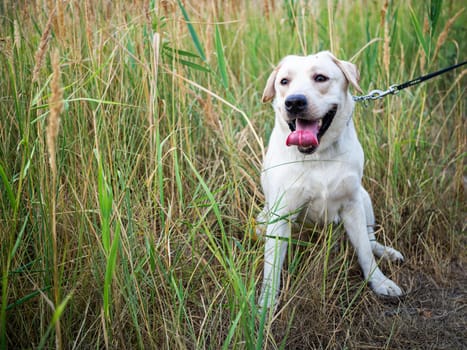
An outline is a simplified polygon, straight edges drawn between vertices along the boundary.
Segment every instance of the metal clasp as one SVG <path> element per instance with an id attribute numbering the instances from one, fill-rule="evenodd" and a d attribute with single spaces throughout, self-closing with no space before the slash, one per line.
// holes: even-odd
<path id="1" fill-rule="evenodd" d="M 382 91 L 384 90 L 379 90 L 377 89 L 370 91 L 371 92 L 367 95 L 369 99 L 373 99 L 373 100 L 382 98 L 383 97 L 390 94 L 394 94 L 398 91 L 396 87 L 398 86 L 396 85 L 391 85 L 388 90 Z"/>
<path id="2" fill-rule="evenodd" d="M 371 91 L 370 91 L 368 95 L 367 94 L 368 99 L 372 99 L 373 100 L 378 99 L 386 95 L 387 93 L 387 92 L 382 90 L 376 89 Z"/>
<path id="3" fill-rule="evenodd" d="M 399 91 L 397 87 L 397 85 L 391 85 L 388 90 L 383 91 L 383 90 L 376 89 L 369 92 L 369 94 L 361 96 L 353 96 L 354 101 L 363 101 L 365 106 L 366 106 L 366 102 L 369 100 L 374 100 L 379 99 L 387 95 L 396 93 Z"/>

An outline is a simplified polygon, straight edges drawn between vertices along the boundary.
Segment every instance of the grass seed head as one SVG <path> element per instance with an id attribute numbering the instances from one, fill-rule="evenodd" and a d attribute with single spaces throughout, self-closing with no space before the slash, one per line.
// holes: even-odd
<path id="1" fill-rule="evenodd" d="M 14 40 L 15 46 L 18 50 L 21 46 L 21 36 L 19 28 L 18 21 L 16 20 L 14 20 Z"/>
<path id="2" fill-rule="evenodd" d="M 63 107 L 63 90 L 61 85 L 59 57 L 59 53 L 58 49 L 55 49 L 52 55 L 52 62 L 53 74 L 51 84 L 51 96 L 49 101 L 50 115 L 49 113 L 48 123 L 46 131 L 47 139 L 47 145 L 49 156 L 49 163 L 53 174 L 56 174 L 56 142 L 59 129 L 60 117 Z"/>
<path id="3" fill-rule="evenodd" d="M 457 12 L 452 18 L 447 21 L 445 26 L 439 36 L 436 45 L 433 57 L 437 57 L 439 51 L 445 42 L 448 36 L 450 30 L 452 26 L 460 15 L 461 15 L 464 10 L 464 8 L 463 8 Z"/>
<path id="4" fill-rule="evenodd" d="M 42 34 L 38 48 L 35 54 L 35 63 L 32 75 L 32 81 L 34 82 L 38 81 L 39 73 L 42 67 L 45 54 L 47 50 L 48 43 L 50 39 L 52 23 L 54 17 L 54 12 L 52 12 Z"/>

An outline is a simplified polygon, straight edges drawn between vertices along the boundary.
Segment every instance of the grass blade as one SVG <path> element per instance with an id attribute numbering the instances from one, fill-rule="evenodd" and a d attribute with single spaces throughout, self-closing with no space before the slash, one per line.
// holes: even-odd
<path id="1" fill-rule="evenodd" d="M 214 197 L 213 193 L 211 191 L 205 181 L 197 170 L 196 168 L 189 158 L 185 155 L 185 158 L 189 165 L 192 171 L 198 180 L 201 186 L 205 192 L 207 197 L 208 198 L 212 205 L 212 209 L 216 217 L 219 226 L 221 230 L 222 234 L 225 234 L 225 231 L 222 219 L 221 213 L 219 208 L 218 203 Z"/>
<path id="2" fill-rule="evenodd" d="M 235 331 L 237 327 L 243 312 L 240 310 L 231 325 L 227 336 L 222 347 L 223 350 L 225 350 L 229 348 L 230 344 L 235 333 Z"/>
<path id="3" fill-rule="evenodd" d="M 69 293 L 64 299 L 56 308 L 52 317 L 52 319 L 47 329 L 41 339 L 39 345 L 36 349 L 42 349 L 45 347 L 47 339 L 55 326 L 55 325 L 59 320 L 67 304 L 71 298 L 73 293 Z"/>
<path id="4" fill-rule="evenodd" d="M 110 307 L 111 301 L 110 303 L 112 281 L 115 271 L 117 256 L 118 249 L 120 242 L 120 228 L 119 224 L 116 225 L 115 234 L 112 243 L 109 256 L 107 260 L 105 276 L 103 301 L 104 307 L 104 313 L 108 321 L 110 318 Z"/>
<path id="5" fill-rule="evenodd" d="M 178 4 L 182 12 L 183 16 L 185 20 L 190 34 L 196 49 L 198 52 L 200 56 L 203 61 L 206 61 L 206 57 L 203 49 L 199 39 L 193 26 L 190 20 L 187 12 L 185 8 L 180 0 L 178 0 Z"/>
<path id="6" fill-rule="evenodd" d="M 224 88 L 227 89 L 229 85 L 226 64 L 225 57 L 222 40 L 219 29 L 218 25 L 216 25 L 215 28 L 215 44 L 218 63 L 219 70 Z"/>
<path id="7" fill-rule="evenodd" d="M 420 45 L 421 45 L 425 53 L 426 57 L 429 57 L 429 48 L 427 42 L 424 37 L 422 28 L 419 21 L 418 20 L 417 16 L 412 8 L 410 6 L 410 15 L 411 21 L 415 31 L 416 36 Z"/>
<path id="8" fill-rule="evenodd" d="M 14 194 L 10 183 L 2 165 L 1 163 L 0 166 L 0 176 L 4 185 L 5 189 L 7 193 L 8 198 L 10 202 L 10 205 L 12 209 L 16 208 L 16 199 Z"/>
<path id="9" fill-rule="evenodd" d="M 431 36 L 433 36 L 435 32 L 436 28 L 442 9 L 442 5 L 443 1 L 441 0 L 432 0 L 430 1 L 429 14 L 430 24 L 431 28 L 430 32 Z"/>
<path id="10" fill-rule="evenodd" d="M 95 153 L 98 160 L 98 191 L 99 205 L 101 217 L 102 242 L 106 255 L 108 256 L 110 248 L 110 226 L 111 216 L 113 197 L 112 191 L 110 187 L 107 183 L 99 155 L 95 149 Z"/>
<path id="11" fill-rule="evenodd" d="M 17 306 L 21 305 L 26 302 L 35 297 L 43 292 L 47 291 L 47 290 L 51 289 L 51 285 L 46 287 L 39 290 L 36 290 L 19 299 L 12 303 L 8 305 L 6 309 L 7 311 L 12 309 Z"/>
<path id="12" fill-rule="evenodd" d="M 28 222 L 28 218 L 26 217 L 22 226 L 20 230 L 16 239 L 16 241 L 10 254 L 10 259 L 11 261 L 14 257 L 16 252 L 20 245 Z"/>
<path id="13" fill-rule="evenodd" d="M 177 61 L 183 65 L 187 66 L 188 67 L 202 72 L 209 73 L 210 71 L 210 69 L 196 63 L 187 60 L 179 59 Z"/>

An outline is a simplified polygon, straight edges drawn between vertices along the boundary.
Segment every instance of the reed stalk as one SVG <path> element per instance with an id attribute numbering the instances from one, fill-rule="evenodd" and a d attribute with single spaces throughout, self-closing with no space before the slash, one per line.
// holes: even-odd
<path id="1" fill-rule="evenodd" d="M 57 187 L 57 141 L 60 123 L 60 115 L 63 109 L 63 90 L 61 84 L 60 57 L 58 49 L 55 49 L 52 54 L 51 61 L 53 70 L 51 84 L 51 96 L 49 102 L 49 107 L 50 113 L 48 119 L 48 124 L 46 130 L 46 140 L 49 159 L 49 164 L 51 172 L 51 183 L 50 187 L 51 191 L 50 195 L 51 201 L 51 219 L 52 241 L 53 263 L 54 303 L 56 307 L 61 303 L 60 290 L 59 261 L 59 256 L 57 232 L 57 198 L 58 194 Z M 55 322 L 56 338 L 56 345 L 57 349 L 62 349 L 62 336 L 60 324 L 60 317 Z"/>

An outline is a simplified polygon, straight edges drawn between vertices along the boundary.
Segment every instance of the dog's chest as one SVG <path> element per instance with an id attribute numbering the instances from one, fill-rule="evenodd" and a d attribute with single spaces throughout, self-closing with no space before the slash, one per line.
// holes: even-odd
<path id="1" fill-rule="evenodd" d="M 338 214 L 343 198 L 343 190 L 345 186 L 342 180 L 343 180 L 333 169 L 329 169 L 327 167 L 307 170 L 302 178 L 302 184 L 298 186 L 302 192 L 301 200 L 306 208 L 306 214 L 307 218 L 316 221 L 320 221 L 327 222 L 333 220 Z"/>
<path id="2" fill-rule="evenodd" d="M 353 199 L 358 192 L 361 185 L 359 175 L 340 163 L 324 162 L 317 162 L 311 165 L 309 164 L 296 168 L 296 178 L 290 177 L 288 186 L 290 186 L 288 191 L 295 194 L 297 203 L 303 208 L 307 219 L 316 222 L 329 222 L 335 220 L 338 216 L 343 204 L 348 201 Z"/>

